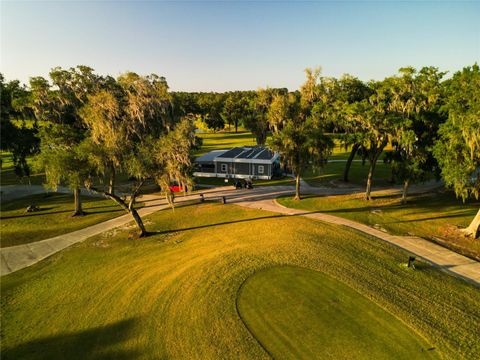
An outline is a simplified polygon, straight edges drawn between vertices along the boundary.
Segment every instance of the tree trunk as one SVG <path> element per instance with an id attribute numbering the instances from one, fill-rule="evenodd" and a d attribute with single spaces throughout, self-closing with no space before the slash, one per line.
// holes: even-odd
<path id="1" fill-rule="evenodd" d="M 238 131 L 238 120 L 236 120 L 234 121 L 235 127 L 235 133 L 239 132 Z"/>
<path id="2" fill-rule="evenodd" d="M 115 184 L 116 172 L 113 163 L 111 163 L 110 166 L 110 175 L 109 184 L 109 188 L 108 192 L 111 194 L 114 194 L 115 190 Z"/>
<path id="3" fill-rule="evenodd" d="M 141 218 L 134 206 L 135 201 L 139 191 L 144 182 L 142 181 L 137 187 L 132 194 L 132 195 L 128 204 L 123 199 L 118 196 L 114 194 L 102 191 L 90 186 L 89 189 L 98 193 L 100 193 L 106 196 L 114 201 L 127 212 L 131 214 L 140 231 L 139 237 L 144 237 L 148 235 L 148 234 Z"/>
<path id="4" fill-rule="evenodd" d="M 382 154 L 383 150 L 387 144 L 387 139 L 384 139 L 380 144 L 379 146 L 375 146 L 375 152 L 370 160 L 370 166 L 368 175 L 367 182 L 365 197 L 366 200 L 371 200 L 371 191 L 373 176 L 377 161 L 381 154 Z"/>
<path id="5" fill-rule="evenodd" d="M 344 171 L 344 182 L 348 182 L 349 181 L 348 176 L 349 178 L 349 171 L 353 160 L 360 146 L 359 144 L 354 144 L 351 151 L 348 159 L 347 160 L 346 165 Z"/>
<path id="6" fill-rule="evenodd" d="M 375 155 L 370 164 L 369 172 L 368 174 L 366 190 L 365 197 L 366 200 L 371 200 L 371 191 L 373 175 L 375 168 L 377 160 L 377 155 Z"/>
<path id="7" fill-rule="evenodd" d="M 136 209 L 132 207 L 130 210 L 130 212 L 136 223 L 140 231 L 139 237 L 144 237 L 148 235 L 148 234 L 141 218 L 138 213 Z"/>
<path id="8" fill-rule="evenodd" d="M 404 183 L 403 187 L 401 203 L 403 204 L 407 203 L 407 195 L 409 184 L 409 180 L 405 180 Z"/>
<path id="9" fill-rule="evenodd" d="M 300 176 L 298 173 L 296 176 L 296 183 L 295 192 L 295 196 L 294 200 L 299 200 L 301 199 L 300 194 Z"/>
<path id="10" fill-rule="evenodd" d="M 480 236 L 480 208 L 475 217 L 467 228 L 462 230 L 465 235 L 473 237 L 474 239 L 478 239 Z"/>
<path id="11" fill-rule="evenodd" d="M 81 198 L 81 190 L 78 186 L 77 188 L 75 188 L 73 192 L 74 194 L 74 201 L 75 209 L 73 214 L 71 215 L 74 216 L 81 216 L 85 215 L 85 214 L 82 209 Z"/>

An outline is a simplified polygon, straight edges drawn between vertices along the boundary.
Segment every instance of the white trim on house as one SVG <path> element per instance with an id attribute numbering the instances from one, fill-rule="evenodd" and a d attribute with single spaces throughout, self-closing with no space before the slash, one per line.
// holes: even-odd
<path id="1" fill-rule="evenodd" d="M 217 177 L 217 173 L 213 173 L 199 172 L 193 172 L 193 176 L 200 177 Z"/>

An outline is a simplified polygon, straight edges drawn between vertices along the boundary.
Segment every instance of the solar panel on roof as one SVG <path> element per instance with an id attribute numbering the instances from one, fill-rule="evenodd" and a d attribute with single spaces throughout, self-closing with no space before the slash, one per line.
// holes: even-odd
<path id="1" fill-rule="evenodd" d="M 238 148 L 234 148 L 230 150 L 229 150 L 223 154 L 218 157 L 222 158 L 233 158 L 235 157 L 244 151 L 244 150 L 245 149 L 241 148 L 236 147 Z"/>
<path id="2" fill-rule="evenodd" d="M 259 154 L 256 158 L 257 159 L 261 159 L 266 160 L 271 159 L 274 155 L 271 150 L 266 149 L 265 151 Z"/>

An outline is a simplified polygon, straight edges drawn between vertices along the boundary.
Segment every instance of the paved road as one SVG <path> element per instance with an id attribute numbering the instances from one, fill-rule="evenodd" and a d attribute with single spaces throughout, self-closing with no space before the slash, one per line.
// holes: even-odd
<path id="1" fill-rule="evenodd" d="M 293 187 L 287 186 L 261 186 L 251 190 L 233 190 L 230 186 L 204 190 L 203 193 L 206 199 L 219 201 L 223 195 L 227 197 L 227 203 L 289 215 L 302 216 L 351 228 L 399 247 L 439 267 L 443 270 L 480 286 L 480 263 L 421 238 L 409 236 L 395 236 L 353 221 L 327 214 L 285 208 L 275 201 L 276 197 L 293 193 Z M 132 222 L 129 214 L 67 234 L 29 244 L 15 246 L 1 249 L 1 275 L 7 274 L 29 266 L 75 243 L 83 241 L 90 237 Z M 147 205 L 138 211 L 142 217 L 169 207 L 163 198 L 149 194 L 141 200 Z M 311 188 L 306 185 L 304 191 L 327 195 L 351 193 L 352 189 Z M 177 203 L 199 199 L 199 194 L 194 194 L 184 197 L 176 198 Z M 426 186 L 413 189 L 413 192 L 427 190 Z M 391 189 L 387 192 L 397 192 L 401 189 Z"/>

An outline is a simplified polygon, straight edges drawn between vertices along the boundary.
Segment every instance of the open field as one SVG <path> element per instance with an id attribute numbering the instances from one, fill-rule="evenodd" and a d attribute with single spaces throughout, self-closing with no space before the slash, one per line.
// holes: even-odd
<path id="1" fill-rule="evenodd" d="M 478 289 L 427 264 L 419 263 L 415 271 L 405 267 L 406 253 L 385 243 L 339 227 L 296 216 L 285 216 L 229 205 L 206 203 L 202 205 L 188 204 L 153 214 L 145 219 L 148 227 L 156 235 L 140 240 L 127 240 L 128 228 L 116 230 L 90 239 L 24 270 L 3 277 L 1 283 L 2 359 L 30 358 L 67 359 L 188 358 L 214 359 L 225 358 L 267 358 L 267 354 L 244 325 L 235 306 L 239 289 L 245 280 L 260 270 L 279 265 L 292 265 L 326 274 L 331 282 L 338 282 L 338 289 L 357 301 L 352 292 L 357 292 L 368 307 L 378 306 L 403 323 L 413 341 L 432 346 L 429 353 L 449 359 L 471 359 L 480 357 L 480 340 L 477 328 L 480 321 L 480 294 Z M 304 293 L 309 299 L 316 291 L 310 280 L 298 278 L 292 288 L 305 288 Z M 289 337 L 274 340 L 282 346 L 288 346 Z M 287 305 L 296 299 L 293 291 L 292 298 L 283 297 Z M 363 324 L 367 330 L 375 331 L 372 324 Z"/>
<path id="2" fill-rule="evenodd" d="M 401 235 L 414 235 L 433 240 L 460 253 L 480 260 L 480 242 L 465 238 L 454 231 L 458 227 L 463 228 L 469 225 L 480 207 L 480 201 L 470 200 L 464 204 L 449 191 L 442 191 L 433 193 L 410 196 L 407 204 L 401 204 L 399 196 L 377 196 L 371 201 L 363 200 L 363 194 L 328 196 L 306 196 L 299 202 L 287 197 L 277 200 L 282 204 L 288 207 L 330 213 L 372 226 L 384 229 L 390 233 Z"/>
<path id="3" fill-rule="evenodd" d="M 254 335 L 275 359 L 311 359 L 315 358 L 328 359 L 350 358 L 359 359 L 420 359 L 439 358 L 434 349 L 419 336 L 399 320 L 368 299 L 362 296 L 351 288 L 319 272 L 293 266 L 279 266 L 265 269 L 254 274 L 242 285 L 237 302 L 240 315 Z"/>
<path id="4" fill-rule="evenodd" d="M 67 194 L 54 193 L 52 194 L 42 194 L 29 196 L 6 202 L 1 204 L 1 247 L 6 247 L 28 243 L 52 237 L 80 229 L 125 214 L 125 211 L 111 200 L 102 198 L 82 196 L 82 202 L 83 208 L 87 215 L 78 217 L 70 217 L 74 210 L 73 195 Z M 40 207 L 41 211 L 30 213 L 25 213 L 25 209 L 32 203 Z"/>

